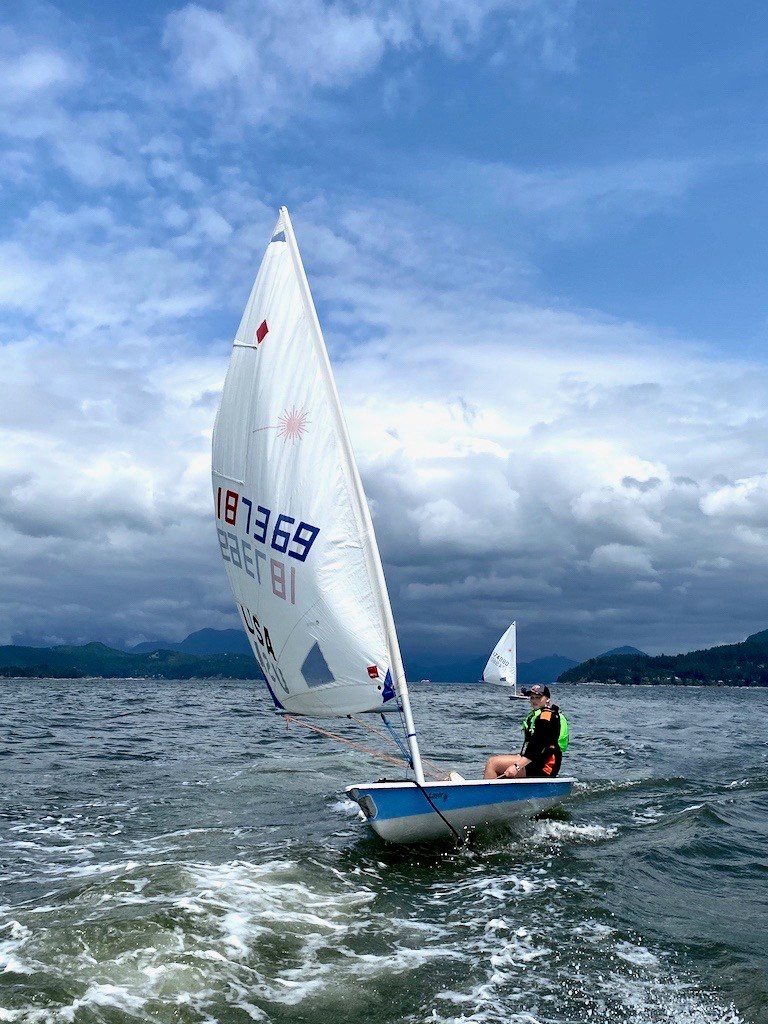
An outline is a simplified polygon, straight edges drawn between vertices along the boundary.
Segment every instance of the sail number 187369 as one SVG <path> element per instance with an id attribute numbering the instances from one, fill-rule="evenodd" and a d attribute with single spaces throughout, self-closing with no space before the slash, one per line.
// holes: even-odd
<path id="1" fill-rule="evenodd" d="M 272 510 L 258 504 L 236 491 L 219 487 L 216 493 L 217 519 L 225 525 L 217 528 L 222 557 L 260 584 L 268 580 L 275 596 L 295 605 L 296 593 L 296 574 L 294 566 L 267 554 L 260 546 L 271 549 L 302 563 L 306 560 L 320 529 L 301 520 L 296 526 L 296 518 L 282 513 L 272 519 Z M 245 533 L 247 539 L 239 537 L 237 533 L 226 529 L 227 525 Z"/>

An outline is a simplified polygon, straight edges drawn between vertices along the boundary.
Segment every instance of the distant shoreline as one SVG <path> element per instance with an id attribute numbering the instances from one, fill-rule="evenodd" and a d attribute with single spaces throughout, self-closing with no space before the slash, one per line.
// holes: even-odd
<path id="1" fill-rule="evenodd" d="M 0 683 L 25 681 L 80 682 L 124 681 L 129 682 L 189 682 L 193 683 L 230 682 L 258 684 L 264 681 L 259 678 L 224 675 L 187 676 L 165 675 L 84 675 L 12 674 L 0 672 Z M 590 681 L 547 683 L 555 694 L 560 688 L 578 689 L 584 687 L 647 689 L 703 690 L 727 689 L 768 690 L 768 683 L 672 683 L 668 682 L 648 683 Z M 424 686 L 458 686 L 482 688 L 488 692 L 494 692 L 493 686 L 475 682 L 443 680 L 425 684 L 420 681 L 409 685 Z"/>

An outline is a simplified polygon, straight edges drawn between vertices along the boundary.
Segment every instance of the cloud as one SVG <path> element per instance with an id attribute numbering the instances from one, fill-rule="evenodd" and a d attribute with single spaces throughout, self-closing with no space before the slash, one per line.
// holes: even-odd
<path id="1" fill-rule="evenodd" d="M 592 570 L 601 573 L 612 573 L 627 574 L 634 577 L 641 576 L 654 576 L 655 572 L 648 554 L 641 548 L 628 545 L 614 544 L 606 544 L 595 549 L 590 557 L 589 565 Z"/>
<path id="2" fill-rule="evenodd" d="M 281 121 L 305 112 L 304 105 L 317 91 L 326 93 L 346 89 L 367 76 L 386 60 L 432 48 L 458 60 L 488 37 L 496 45 L 536 51 L 540 61 L 555 70 L 571 69 L 572 58 L 568 37 L 573 5 L 567 0 L 499 0 L 427 0 L 423 2 L 375 3 L 365 6 L 322 0 L 299 0 L 288 7 L 277 0 L 262 0 L 257 5 L 232 0 L 216 11 L 198 4 L 188 4 L 168 16 L 164 39 L 182 89 L 198 97 L 210 94 L 223 104 L 229 115 L 236 112 L 251 122 Z"/>
<path id="3" fill-rule="evenodd" d="M 702 497 L 700 504 L 703 512 L 708 516 L 748 527 L 768 528 L 768 474 L 762 473 L 751 477 L 737 480 L 732 484 L 716 487 Z"/>
<path id="4" fill-rule="evenodd" d="M 763 449 L 766 418 L 764 365 L 725 359 L 700 345 L 617 318 L 572 311 L 530 287 L 536 271 L 508 240 L 498 246 L 411 203 L 323 180 L 315 189 L 279 156 L 287 136 L 269 137 L 302 106 L 362 85 L 370 75 L 418 74 L 418 57 L 431 51 L 452 62 L 499 52 L 543 60 L 547 39 L 565 55 L 572 12 L 569 3 L 466 2 L 355 6 L 304 0 L 298 8 L 275 3 L 184 6 L 168 18 L 165 37 L 181 90 L 175 98 L 162 91 L 162 70 L 148 54 L 146 78 L 132 88 L 116 73 L 97 78 L 83 40 L 70 52 L 52 38 L 0 47 L 0 69 L 15 116 L 5 118 L 4 190 L 13 198 L 0 240 L 0 559 L 3 638 L 130 641 L 237 623 L 216 548 L 210 505 L 209 437 L 233 332 L 275 215 L 270 178 L 295 199 L 295 220 L 371 505 L 405 652 L 450 657 L 489 649 L 510 619 L 519 619 L 523 657 L 559 650 L 578 658 L 621 643 L 671 650 L 735 638 L 765 624 L 764 589 L 754 567 L 768 565 Z M 595 166 L 526 169 L 498 163 L 464 165 L 495 214 L 508 208 L 551 227 L 586 213 L 655 210 L 687 193 L 707 170 L 704 161 L 614 160 Z M 224 121 L 244 115 L 259 126 L 257 148 L 214 144 L 196 120 L 208 102 Z M 176 105 L 194 104 L 194 134 Z M 450 185 L 452 167 L 429 187 Z"/>
<path id="5" fill-rule="evenodd" d="M 190 261 L 184 261 L 162 250 L 146 245 L 137 245 L 119 253 L 84 247 L 78 253 L 64 252 L 46 258 L 32 255 L 17 243 L 0 244 L 0 300 L 9 308 L 32 314 L 41 328 L 61 334 L 62 328 L 74 329 L 81 332 L 120 327 L 129 321 L 139 324 L 155 321 L 159 318 L 181 318 L 201 311 L 211 299 L 203 284 L 201 269 Z M 102 258 L 109 256 L 110 272 L 95 291 L 92 286 L 94 267 L 100 250 Z M 60 299 L 54 305 L 47 304 L 45 300 L 52 293 Z"/>
<path id="6" fill-rule="evenodd" d="M 351 276 L 357 302 L 344 323 L 356 319 L 363 342 L 346 351 L 336 370 L 374 513 L 406 647 L 427 641 L 440 627 L 458 651 L 470 635 L 491 633 L 486 623 L 517 617 L 534 636 L 558 623 L 569 650 L 586 654 L 589 643 L 635 642 L 646 649 L 683 647 L 682 631 L 699 644 L 724 635 L 717 619 L 731 604 L 733 580 L 754 595 L 753 616 L 742 632 L 760 625 L 766 613 L 750 568 L 752 539 L 723 516 L 715 525 L 704 495 L 721 469 L 750 464 L 761 450 L 750 376 L 763 377 L 765 369 L 722 360 L 628 324 L 502 300 L 479 292 L 473 275 L 464 289 L 452 278 L 449 292 L 423 292 L 411 277 L 371 292 L 354 274 L 371 254 L 370 247 L 343 268 L 345 249 L 338 246 L 339 263 L 320 278 L 325 305 L 350 304 L 351 292 L 339 283 Z M 421 267 L 416 226 L 407 264 Z M 549 589 L 546 600 L 539 596 L 542 579 Z M 681 592 L 691 573 L 697 582 Z M 469 579 L 475 600 L 465 599 Z M 707 574 L 694 568 L 709 562 Z M 712 553 L 728 552 L 721 562 Z"/>
<path id="7" fill-rule="evenodd" d="M 516 617 L 530 655 L 558 649 L 577 658 L 625 641 L 647 649 L 695 646 L 719 636 L 737 594 L 751 608 L 743 633 L 762 622 L 762 598 L 753 568 L 768 552 L 759 546 L 765 479 L 746 470 L 762 457 L 761 367 L 716 359 L 633 324 L 507 298 L 509 283 L 492 277 L 493 254 L 465 257 L 466 239 L 403 202 L 341 200 L 300 204 L 294 218 L 322 315 L 346 413 L 373 512 L 404 649 L 453 656 L 491 646 L 504 623 Z M 65 209 L 49 201 L 32 210 L 0 247 L 4 338 L 2 350 L 0 556 L 13 595 L 3 608 L 6 636 L 93 638 L 119 643 L 163 634 L 176 639 L 203 625 L 235 626 L 233 607 L 216 550 L 210 510 L 209 435 L 227 359 L 228 341 L 210 342 L 210 310 L 226 309 L 232 332 L 273 217 L 242 180 L 187 193 L 170 183 L 148 197 L 146 225 L 133 228 L 108 202 Z M 183 159 L 170 139 L 150 146 L 154 158 Z M 164 247 L 149 244 L 155 223 L 166 222 Z"/>
<path id="8" fill-rule="evenodd" d="M 509 203 L 530 214 L 557 214 L 568 208 L 593 206 L 608 212 L 613 207 L 633 207 L 642 213 L 672 198 L 680 197 L 702 173 L 701 164 L 689 159 L 666 160 L 658 159 L 644 159 L 636 161 L 623 161 L 608 165 L 560 169 L 546 169 L 534 173 L 503 165 L 487 165 L 477 168 L 499 203 Z"/>
<path id="9" fill-rule="evenodd" d="M 516 164 L 511 161 L 483 161 L 458 155 L 448 159 L 443 154 L 438 164 L 425 157 L 416 175 L 442 182 L 442 191 L 450 196 L 455 190 L 466 196 L 484 196 L 484 206 L 515 224 L 527 235 L 533 230 L 555 239 L 582 237 L 597 227 L 635 221 L 679 208 L 681 201 L 726 170 L 744 161 L 736 154 L 720 153 L 713 155 L 703 154 L 670 158 L 650 157 L 578 164 L 563 162 L 538 168 Z"/>
<path id="10" fill-rule="evenodd" d="M 117 105 L 110 107 L 106 96 L 99 94 L 97 103 L 89 87 L 94 71 L 85 58 L 75 59 L 61 47 L 30 45 L 15 32 L 0 33 L 0 107 L 6 114 L 0 127 L 0 138 L 10 139 L 17 148 L 10 166 L 0 171 L 0 180 L 49 181 L 50 166 L 37 147 L 43 143 L 54 164 L 77 182 L 93 188 L 121 185 L 141 187 L 144 181 L 142 162 L 136 156 L 139 145 L 139 128 L 133 117 Z M 100 87 L 108 94 L 110 75 L 100 75 Z M 80 27 L 72 25 L 73 34 L 80 35 Z"/>
<path id="11" fill-rule="evenodd" d="M 64 52 L 52 48 L 32 47 L 20 52 L 0 53 L 0 105 L 13 108 L 31 103 L 39 105 L 80 84 L 83 76 L 81 67 Z M 0 39 L 0 47 L 3 42 L 18 46 L 18 40 L 6 34 L 5 40 Z"/>

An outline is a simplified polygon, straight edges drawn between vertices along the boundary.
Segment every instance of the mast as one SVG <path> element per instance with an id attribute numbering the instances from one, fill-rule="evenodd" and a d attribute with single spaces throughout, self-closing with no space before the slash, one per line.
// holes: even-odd
<path id="1" fill-rule="evenodd" d="M 517 656 L 516 633 L 516 620 L 511 625 L 511 630 L 509 647 L 510 651 L 510 668 L 508 681 L 513 687 L 516 694 L 517 676 Z"/>
<path id="2" fill-rule="evenodd" d="M 358 520 L 365 556 L 373 586 L 373 590 L 386 633 L 386 640 L 395 691 L 401 702 L 406 726 L 407 740 L 416 780 L 419 785 L 424 785 L 425 781 L 414 720 L 410 703 L 406 678 L 384 575 L 369 509 L 340 402 L 321 328 L 287 208 L 281 206 L 280 213 L 306 312 L 310 322 L 325 381 L 333 398 L 333 415 L 336 421 L 344 455 L 344 469 L 354 498 L 353 509 Z"/>

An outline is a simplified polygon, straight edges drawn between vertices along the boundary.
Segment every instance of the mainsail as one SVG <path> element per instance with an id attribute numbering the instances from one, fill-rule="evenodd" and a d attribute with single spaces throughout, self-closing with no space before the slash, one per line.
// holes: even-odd
<path id="1" fill-rule="evenodd" d="M 483 681 L 512 687 L 516 689 L 517 668 L 516 641 L 516 622 L 512 622 L 498 642 L 486 664 L 482 677 Z"/>
<path id="2" fill-rule="evenodd" d="M 324 341 L 287 210 L 282 208 L 237 332 L 213 435 L 213 486 L 219 542 L 230 584 L 253 650 L 277 707 L 296 714 L 327 716 L 396 708 L 402 702 L 409 733 L 414 734 L 404 672 L 372 523 L 339 402 Z"/>

